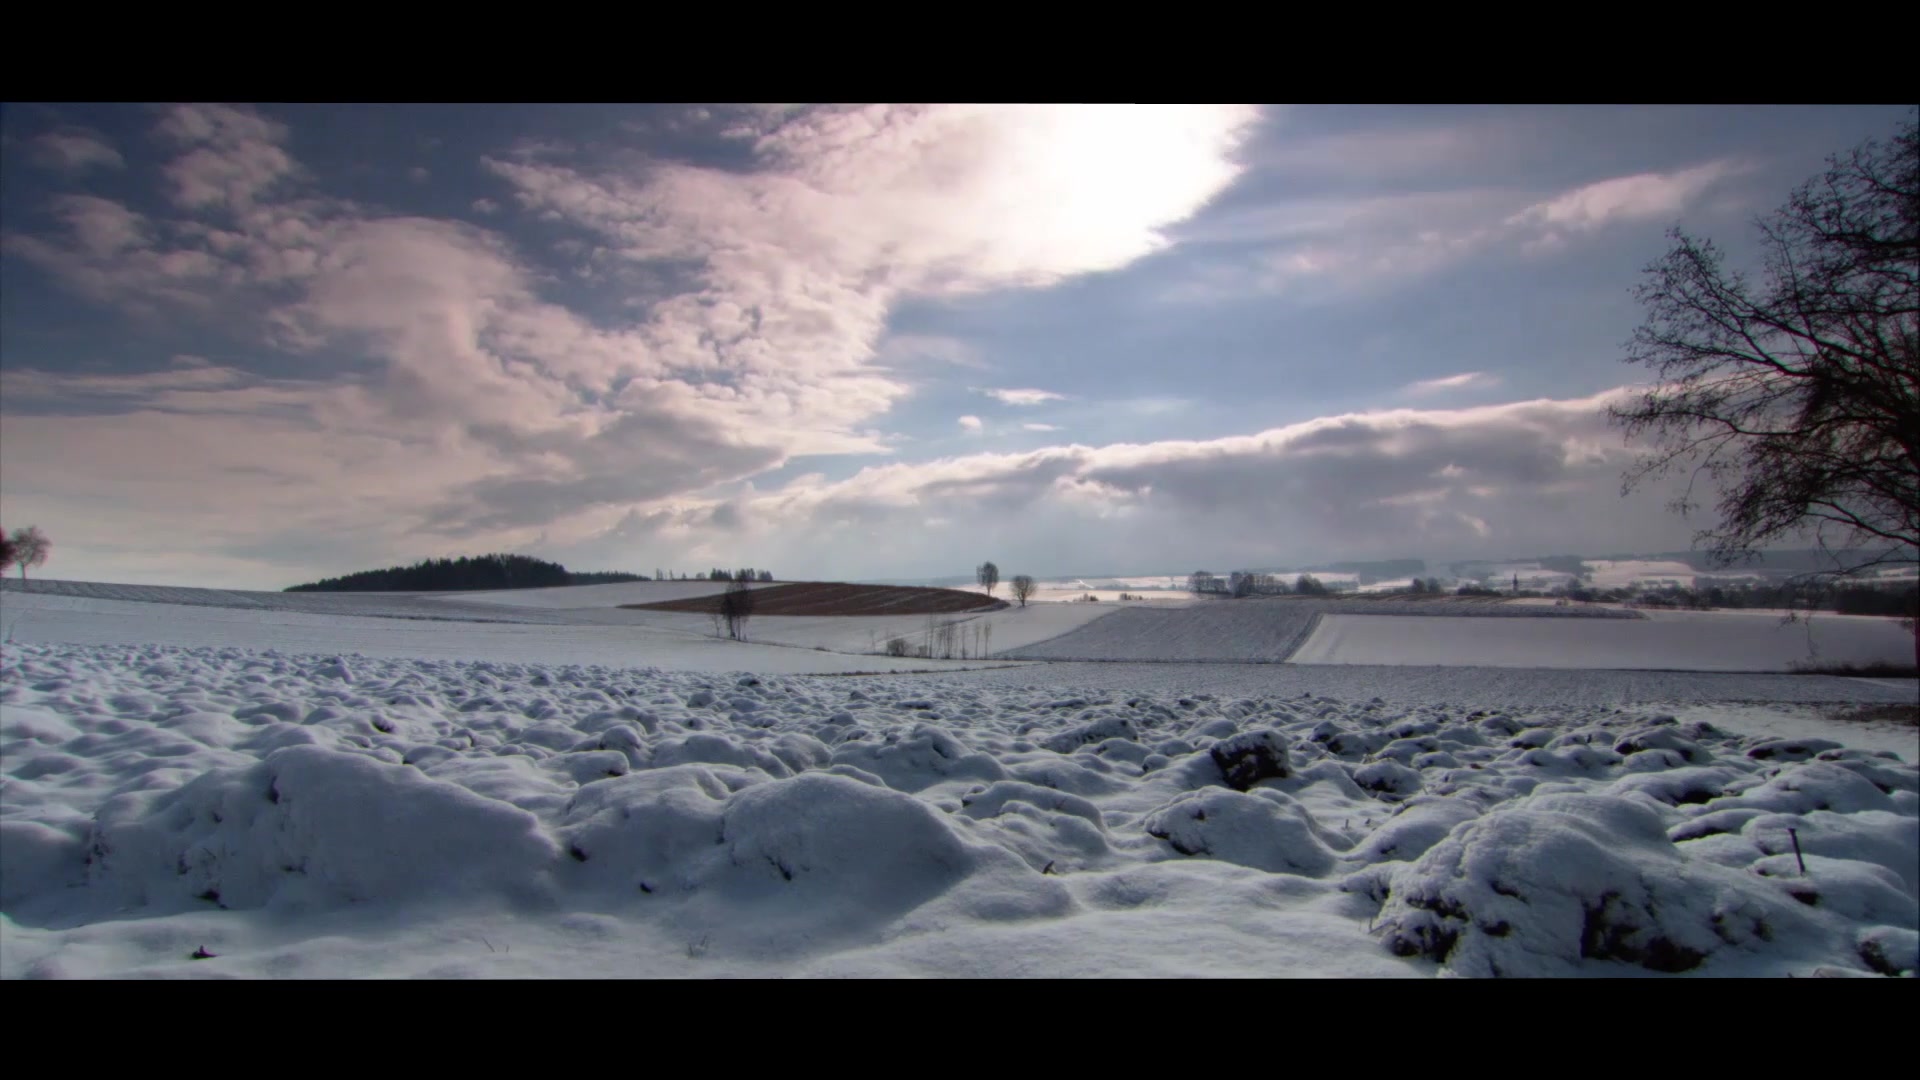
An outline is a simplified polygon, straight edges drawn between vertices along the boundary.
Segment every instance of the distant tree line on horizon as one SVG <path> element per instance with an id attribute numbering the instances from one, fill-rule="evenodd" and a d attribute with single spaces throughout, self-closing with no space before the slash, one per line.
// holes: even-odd
<path id="1" fill-rule="evenodd" d="M 523 555 L 491 554 L 474 557 L 427 559 L 412 565 L 359 572 L 289 587 L 286 592 L 354 591 L 473 591 L 646 581 L 645 575 L 616 572 L 570 572 L 560 564 Z"/>
<path id="2" fill-rule="evenodd" d="M 1188 576 L 1188 590 L 1197 595 L 1217 595 L 1238 598 L 1257 595 L 1329 595 L 1332 590 L 1311 574 L 1299 574 L 1291 585 L 1280 575 L 1243 570 L 1233 571 L 1225 579 L 1202 569 Z"/>

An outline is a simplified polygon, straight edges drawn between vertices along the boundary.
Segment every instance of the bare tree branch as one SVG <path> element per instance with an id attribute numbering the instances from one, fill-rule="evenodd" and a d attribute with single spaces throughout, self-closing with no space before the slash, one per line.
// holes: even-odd
<path id="1" fill-rule="evenodd" d="M 1695 536 L 1722 565 L 1749 558 L 1768 543 L 1811 533 L 1832 558 L 1829 580 L 1883 566 L 1920 564 L 1920 140 L 1912 117 L 1889 142 L 1872 141 L 1830 161 L 1826 174 L 1799 187 L 1780 210 L 1758 222 L 1763 254 L 1757 280 L 1730 269 L 1713 243 L 1673 229 L 1669 253 L 1648 267 L 1636 294 L 1647 315 L 1627 346 L 1626 362 L 1650 369 L 1657 382 L 1609 413 L 1630 439 L 1644 439 L 1650 452 L 1623 476 L 1623 491 L 1680 468 L 1692 467 L 1694 476 L 1674 505 L 1684 513 L 1694 509 L 1693 481 L 1706 478 L 1721 488 L 1715 524 Z"/>

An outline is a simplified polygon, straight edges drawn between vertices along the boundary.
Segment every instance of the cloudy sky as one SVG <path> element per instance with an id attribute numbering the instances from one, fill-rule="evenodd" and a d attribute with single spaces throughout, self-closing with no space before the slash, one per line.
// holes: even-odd
<path id="1" fill-rule="evenodd" d="M 1675 222 L 1750 252 L 1748 220 L 1776 206 L 1831 153 L 1894 131 L 1909 107 L 743 106 L 27 106 L 0 113 L 0 525 L 39 524 L 55 541 L 48 577 L 261 588 L 440 554 L 525 551 L 588 570 L 768 566 L 783 576 L 860 579 L 955 575 L 990 557 L 1008 574 L 1152 573 L 1363 558 L 1440 558 L 1685 549 L 1693 526 L 1665 513 L 1662 493 L 1618 496 L 1626 450 L 1598 411 L 1643 373 L 1618 361 L 1639 314 L 1629 292 Z"/>

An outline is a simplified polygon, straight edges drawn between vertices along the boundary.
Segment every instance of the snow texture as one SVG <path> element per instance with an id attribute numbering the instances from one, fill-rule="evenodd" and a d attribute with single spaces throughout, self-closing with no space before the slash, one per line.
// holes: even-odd
<path id="1" fill-rule="evenodd" d="M 1851 747 L 1842 728 L 1747 734 L 1642 704 L 1314 695 L 1272 676 L 1313 669 L 1101 665 L 921 676 L 822 676 L 155 645 L 20 644 L 0 654 L 0 977 L 171 976 L 847 976 L 1904 974 L 1914 971 L 1920 908 L 1920 779 L 1909 753 Z M 1855 680 L 1823 680 L 1869 695 L 1897 690 Z"/>

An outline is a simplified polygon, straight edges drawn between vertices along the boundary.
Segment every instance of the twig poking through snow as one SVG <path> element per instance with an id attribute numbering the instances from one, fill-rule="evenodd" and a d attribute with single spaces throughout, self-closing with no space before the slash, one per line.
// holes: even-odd
<path id="1" fill-rule="evenodd" d="M 1797 830 L 1789 827 L 1788 831 L 1793 845 L 1800 873 L 1803 877 L 1806 873 L 1806 869 L 1797 836 Z"/>
<path id="2" fill-rule="evenodd" d="M 190 956 L 191 959 L 199 960 L 203 959 L 216 958 L 218 954 L 213 954 L 203 945 L 195 950 Z"/>

